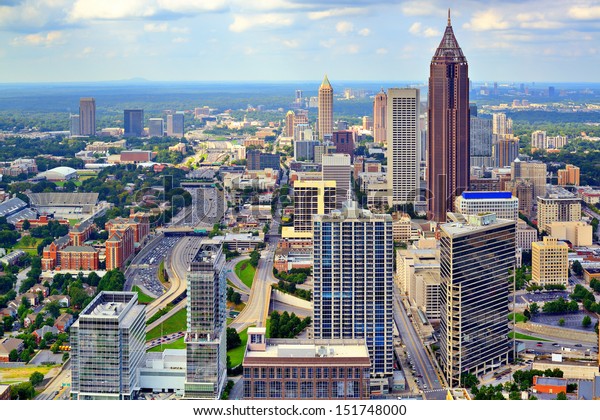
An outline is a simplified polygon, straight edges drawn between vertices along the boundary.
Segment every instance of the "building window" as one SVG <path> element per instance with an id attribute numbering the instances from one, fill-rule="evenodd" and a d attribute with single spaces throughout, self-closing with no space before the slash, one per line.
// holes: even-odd
<path id="1" fill-rule="evenodd" d="M 282 397 L 282 383 L 278 381 L 273 381 L 271 382 L 270 383 L 270 390 L 269 395 L 271 399 L 280 398 Z"/>
<path id="2" fill-rule="evenodd" d="M 298 397 L 298 386 L 297 382 L 285 382 L 285 398 L 288 399 L 297 399 Z"/>
<path id="3" fill-rule="evenodd" d="M 261 398 L 266 398 L 266 393 L 265 388 L 266 390 L 266 385 L 265 381 L 258 381 L 254 382 L 255 390 L 254 398 L 258 399 Z"/>

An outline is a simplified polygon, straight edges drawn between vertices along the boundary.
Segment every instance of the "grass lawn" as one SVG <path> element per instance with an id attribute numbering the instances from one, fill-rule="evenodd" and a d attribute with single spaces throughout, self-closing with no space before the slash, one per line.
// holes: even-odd
<path id="1" fill-rule="evenodd" d="M 230 358 L 231 366 L 234 367 L 242 363 L 244 356 L 248 337 L 247 332 L 247 328 L 239 334 L 242 344 L 235 348 L 228 351 L 227 354 Z"/>
<path id="2" fill-rule="evenodd" d="M 44 240 L 41 238 L 35 238 L 29 236 L 23 237 L 15 244 L 14 249 L 20 249 L 33 256 L 38 256 L 37 248 L 38 244 L 39 244 Z M 27 246 L 22 242 L 27 241 Z"/>
<path id="3" fill-rule="evenodd" d="M 551 340 L 549 340 L 533 336 L 525 335 L 525 334 L 509 332 L 509 338 L 513 339 L 513 335 L 515 335 L 515 338 L 518 339 L 524 340 L 541 341 L 545 341 L 547 342 Z"/>
<path id="4" fill-rule="evenodd" d="M 270 338 L 270 325 L 271 321 L 269 316 L 266 321 L 266 338 Z"/>
<path id="5" fill-rule="evenodd" d="M 28 381 L 31 374 L 37 371 L 45 375 L 55 366 L 34 366 L 30 367 L 4 368 L 0 368 L 0 382 L 9 384 L 10 383 L 18 383 Z"/>
<path id="6" fill-rule="evenodd" d="M 70 226 L 73 226 L 77 224 L 80 220 L 78 219 L 68 219 L 69 221 Z"/>
<path id="7" fill-rule="evenodd" d="M 167 344 L 163 344 L 149 349 L 148 351 L 151 352 L 160 352 L 167 349 L 185 349 L 186 347 L 184 340 L 184 336 L 180 338 Z"/>
<path id="8" fill-rule="evenodd" d="M 186 327 L 186 308 L 183 308 L 165 321 L 160 325 L 157 326 L 150 331 L 146 335 L 146 341 L 150 340 L 166 335 L 171 334 L 176 332 L 185 331 Z"/>
<path id="9" fill-rule="evenodd" d="M 237 263 L 235 267 L 235 273 L 245 285 L 251 288 L 253 280 L 255 273 L 255 268 L 249 263 L 250 259 L 244 260 Z"/>
<path id="10" fill-rule="evenodd" d="M 156 299 L 147 295 L 141 291 L 141 289 L 137 286 L 133 286 L 132 291 L 137 292 L 138 292 L 138 303 L 142 304 L 146 304 L 150 303 Z"/>
<path id="11" fill-rule="evenodd" d="M 526 319 L 524 315 L 520 313 L 516 313 L 516 323 L 521 323 L 526 322 Z M 508 316 L 509 321 L 512 321 L 513 317 L 513 315 L 511 312 Z"/>

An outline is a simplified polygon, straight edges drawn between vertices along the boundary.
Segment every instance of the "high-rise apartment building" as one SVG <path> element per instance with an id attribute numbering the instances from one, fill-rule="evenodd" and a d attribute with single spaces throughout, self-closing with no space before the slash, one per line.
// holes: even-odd
<path id="1" fill-rule="evenodd" d="M 131 109 L 129 110 L 124 110 L 124 135 L 127 136 L 141 137 L 144 131 L 144 127 L 143 122 L 144 122 L 143 109 Z"/>
<path id="2" fill-rule="evenodd" d="M 318 92 L 318 135 L 321 140 L 332 135 L 333 131 L 333 89 L 326 75 L 325 76 Z"/>
<path id="3" fill-rule="evenodd" d="M 461 221 L 441 224 L 440 255 L 441 276 L 440 329 L 440 346 L 442 370 L 449 385 L 454 386 L 460 384 L 460 376 L 468 372 L 476 375 L 480 375 L 496 369 L 499 365 L 508 363 L 510 351 L 508 320 L 509 287 L 511 283 L 510 270 L 514 270 L 515 262 L 515 235 L 516 223 L 512 220 L 497 219 L 493 213 L 481 216 L 468 216 L 468 221 L 458 214 L 450 218 Z"/>
<path id="4" fill-rule="evenodd" d="M 558 185 L 564 186 L 567 185 L 571 185 L 580 186 L 580 168 L 571 164 L 567 164 L 565 169 L 559 169 L 557 174 L 558 178 Z"/>
<path id="5" fill-rule="evenodd" d="M 512 119 L 506 117 L 506 114 L 502 113 L 496 113 L 492 115 L 493 128 L 492 126 L 493 138 L 493 154 L 494 166 L 502 168 L 508 166 L 518 157 L 519 149 L 519 139 L 513 136 Z"/>
<path id="6" fill-rule="evenodd" d="M 71 359 L 72 378 L 71 383 L 71 398 L 77 400 L 129 400 L 134 398 L 140 388 L 138 371 L 145 353 L 145 305 L 139 305 L 137 293 L 131 292 L 109 292 L 103 291 L 98 294 L 87 307 L 82 310 L 77 321 L 70 328 L 71 346 L 72 344 Z"/>
<path id="7" fill-rule="evenodd" d="M 313 295 L 314 309 L 314 338 L 319 339 L 365 339 L 370 355 L 372 376 L 388 376 L 393 374 L 393 307 L 392 303 L 393 283 L 393 241 L 391 216 L 386 214 L 373 214 L 369 211 L 358 209 L 356 202 L 346 202 L 342 211 L 337 210 L 328 215 L 318 215 L 313 217 L 314 275 L 314 291 Z"/>
<path id="8" fill-rule="evenodd" d="M 220 241 L 212 240 L 204 240 L 190 264 L 187 276 L 187 330 L 184 340 L 187 351 L 186 375 L 184 387 L 184 397 L 188 399 L 219 399 L 227 378 L 226 368 L 226 281 L 223 267 L 225 260 Z"/>
<path id="9" fill-rule="evenodd" d="M 96 133 L 96 106 L 94 98 L 89 97 L 80 99 L 79 114 L 79 122 L 80 126 L 79 131 L 80 135 L 85 136 L 94 136 Z"/>
<path id="10" fill-rule="evenodd" d="M 184 115 L 181 111 L 176 113 L 167 115 L 167 136 L 179 137 L 183 137 L 184 133 Z"/>
<path id="11" fill-rule="evenodd" d="M 314 161 L 315 147 L 321 145 L 320 141 L 307 139 L 308 140 L 294 140 L 294 160 L 299 161 Z"/>
<path id="12" fill-rule="evenodd" d="M 457 211 L 464 215 L 475 215 L 483 213 L 495 213 L 498 218 L 505 219 L 518 220 L 519 204 L 519 200 L 513 196 L 511 192 L 498 191 L 492 192 L 472 192 L 463 192 L 461 196 L 456 198 L 456 207 Z"/>
<path id="13" fill-rule="evenodd" d="M 546 131 L 536 130 L 531 135 L 531 149 L 546 149 L 546 138 L 547 136 Z"/>
<path id="14" fill-rule="evenodd" d="M 529 181 L 533 186 L 533 199 L 539 196 L 543 196 L 546 194 L 547 170 L 547 166 L 545 163 L 537 161 L 521 161 L 518 158 L 511 163 L 511 181 Z"/>
<path id="15" fill-rule="evenodd" d="M 419 128 L 420 96 L 418 89 L 405 89 L 389 88 L 387 95 L 387 176 L 388 188 L 392 194 L 388 205 L 414 203 L 419 195 L 420 181 L 419 173 L 420 165 L 420 132 Z"/>
<path id="16" fill-rule="evenodd" d="M 322 176 L 324 181 L 336 181 L 336 208 L 341 209 L 343 204 L 347 199 L 349 189 L 351 186 L 351 175 L 352 169 L 350 156 L 346 154 L 335 153 L 331 154 L 326 154 L 322 156 Z"/>
<path id="17" fill-rule="evenodd" d="M 429 94 L 427 165 L 427 188 L 426 195 L 429 218 L 439 222 L 445 221 L 447 211 L 453 209 L 455 198 L 468 188 L 470 167 L 469 98 L 469 82 L 467 61 L 454 35 L 449 15 L 448 23 L 441 42 L 432 59 L 430 67 Z"/>
<path id="18" fill-rule="evenodd" d="M 543 197 L 537 196 L 537 212 L 538 229 L 541 231 L 547 231 L 548 224 L 552 222 L 569 222 L 581 220 L 581 199 L 561 187 L 555 187 L 548 186 L 546 195 Z"/>
<path id="19" fill-rule="evenodd" d="M 164 122 L 163 118 L 150 118 L 148 122 L 148 128 L 149 136 L 152 137 L 160 137 L 164 136 Z"/>
<path id="20" fill-rule="evenodd" d="M 532 242 L 532 276 L 531 281 L 539 286 L 556 285 L 568 286 L 569 272 L 568 254 L 569 248 L 567 244 L 553 237 L 544 237 L 542 241 Z"/>
<path id="21" fill-rule="evenodd" d="M 373 107 L 374 107 L 373 114 L 373 126 L 374 142 L 378 144 L 385 145 L 387 144 L 387 96 L 383 88 L 375 97 Z"/>

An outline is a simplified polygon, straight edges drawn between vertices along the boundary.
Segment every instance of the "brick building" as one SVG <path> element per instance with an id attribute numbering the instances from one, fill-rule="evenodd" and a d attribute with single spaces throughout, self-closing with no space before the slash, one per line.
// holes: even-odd
<path id="1" fill-rule="evenodd" d="M 90 246 L 68 246 L 60 252 L 60 268 L 63 270 L 89 270 L 91 271 L 99 269 L 99 252 L 94 248 Z"/>

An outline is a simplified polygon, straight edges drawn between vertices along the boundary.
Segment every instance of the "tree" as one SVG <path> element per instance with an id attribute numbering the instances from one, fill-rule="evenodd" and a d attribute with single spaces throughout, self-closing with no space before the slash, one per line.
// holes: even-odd
<path id="1" fill-rule="evenodd" d="M 242 343 L 238 333 L 237 332 L 234 328 L 227 328 L 227 350 L 230 350 L 234 348 L 239 347 Z"/>
<path id="2" fill-rule="evenodd" d="M 560 326 L 564 326 L 565 322 L 564 318 L 560 318 L 558 322 L 559 327 Z"/>
<path id="3" fill-rule="evenodd" d="M 35 390 L 31 382 L 27 381 L 17 385 L 11 386 L 10 396 L 11 400 L 29 400 L 34 398 L 35 394 Z"/>
<path id="4" fill-rule="evenodd" d="M 470 389 L 478 385 L 480 382 L 477 377 L 473 374 L 469 372 L 465 372 L 461 375 L 460 380 L 461 386 L 464 388 Z"/>
<path id="5" fill-rule="evenodd" d="M 529 305 L 529 311 L 532 317 L 538 314 L 539 312 L 539 305 L 535 302 L 534 302 Z"/>
<path id="6" fill-rule="evenodd" d="M 572 264 L 571 269 L 573 270 L 574 274 L 578 276 L 582 276 L 583 274 L 583 268 L 581 264 L 578 260 L 575 260 Z"/>
<path id="7" fill-rule="evenodd" d="M 25 230 L 29 230 L 31 225 L 29 221 L 29 220 L 25 219 L 22 225 L 22 229 Z"/>
<path id="8" fill-rule="evenodd" d="M 567 400 L 567 397 L 565 392 L 561 392 L 557 394 L 557 396 L 556 400 Z"/>
<path id="9" fill-rule="evenodd" d="M 10 362 L 14 362 L 18 361 L 19 357 L 19 354 L 17 350 L 15 349 L 13 349 L 9 354 L 9 360 Z"/>
<path id="10" fill-rule="evenodd" d="M 53 301 L 49 303 L 48 303 L 45 308 L 46 310 L 52 317 L 56 318 L 61 315 L 60 314 L 60 306 L 58 302 L 57 301 Z"/>
<path id="11" fill-rule="evenodd" d="M 260 257 L 260 252 L 256 249 L 254 249 L 250 254 L 250 263 L 255 269 L 258 265 L 258 264 Z"/>
<path id="12" fill-rule="evenodd" d="M 586 328 L 590 326 L 592 322 L 590 316 L 586 315 L 583 319 L 582 322 L 582 326 Z"/>
<path id="13" fill-rule="evenodd" d="M 34 387 L 35 387 L 41 383 L 44 379 L 44 375 L 41 373 L 37 371 L 34 371 L 30 376 L 29 380 Z"/>

